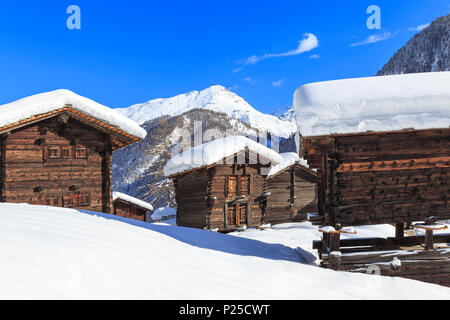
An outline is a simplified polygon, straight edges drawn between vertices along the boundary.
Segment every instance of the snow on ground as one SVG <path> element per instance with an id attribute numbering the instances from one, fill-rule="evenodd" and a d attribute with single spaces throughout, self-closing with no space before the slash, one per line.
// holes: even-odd
<path id="1" fill-rule="evenodd" d="M 423 129 L 434 128 L 447 128 L 450 124 L 450 72 L 430 72 L 424 73 L 358 78 L 329 81 L 307 84 L 297 89 L 294 96 L 294 105 L 297 115 L 297 123 L 303 136 L 321 135 L 335 133 L 365 132 L 369 130 L 382 131 L 401 130 L 407 128 Z"/>
<path id="2" fill-rule="evenodd" d="M 287 223 L 275 225 L 268 229 L 264 230 L 259 230 L 255 228 L 250 228 L 243 232 L 232 232 L 230 235 L 252 239 L 268 243 L 276 243 L 284 245 L 297 251 L 300 256 L 300 260 L 306 263 L 314 263 L 319 264 L 317 253 L 312 248 L 312 241 L 321 239 L 322 235 L 318 230 L 318 226 L 314 226 L 309 222 L 301 222 L 297 223 Z M 355 227 L 357 234 L 341 234 L 341 239 L 356 238 L 387 237 L 395 237 L 395 228 L 390 225 L 375 225 L 373 226 L 363 226 Z"/>
<path id="3" fill-rule="evenodd" d="M 83 299 L 105 298 L 130 299 L 384 299 L 402 299 L 406 298 L 425 299 L 450 299 L 450 289 L 438 286 L 405 279 L 337 272 L 302 263 L 295 246 L 295 235 L 284 235 L 292 241 L 289 246 L 278 242 L 273 238 L 274 243 L 202 230 L 157 224 L 151 224 L 110 215 L 59 208 L 0 203 L 0 298 Z M 267 232 L 281 232 L 283 228 L 288 231 L 289 224 Z"/>
<path id="4" fill-rule="evenodd" d="M 177 210 L 176 208 L 166 207 L 161 207 L 157 209 L 156 209 L 151 216 L 152 220 L 155 221 L 161 220 L 164 219 L 169 219 L 167 218 L 176 216 Z"/>

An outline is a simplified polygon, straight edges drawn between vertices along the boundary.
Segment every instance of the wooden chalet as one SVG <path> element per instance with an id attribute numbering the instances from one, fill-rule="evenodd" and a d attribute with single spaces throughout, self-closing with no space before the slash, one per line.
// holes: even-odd
<path id="1" fill-rule="evenodd" d="M 433 231 L 447 229 L 437 221 L 450 218 L 450 92 L 438 95 L 440 102 L 424 93 L 424 97 L 408 100 L 409 91 L 416 86 L 419 93 L 427 86 L 427 77 L 434 77 L 430 74 L 418 76 L 423 80 L 416 84 L 416 75 L 386 79 L 388 84 L 394 80 L 398 83 L 394 90 L 399 91 L 404 85 L 406 98 L 399 95 L 392 104 L 392 108 L 398 108 L 410 113 L 406 116 L 393 115 L 390 119 L 383 119 L 389 111 L 389 99 L 382 100 L 386 105 L 380 115 L 372 113 L 369 122 L 364 119 L 350 119 L 355 114 L 359 115 L 358 108 L 373 110 L 381 109 L 378 98 L 364 99 L 352 96 L 354 104 L 341 97 L 342 101 L 330 101 L 330 105 L 339 105 L 342 110 L 353 110 L 348 114 L 342 113 L 343 121 L 355 123 L 374 123 L 374 131 L 333 133 L 301 137 L 301 155 L 307 160 L 310 167 L 316 169 L 319 178 L 318 191 L 318 215 L 311 219 L 316 225 L 332 227 L 324 231 L 323 240 L 314 242 L 314 248 L 318 249 L 324 266 L 340 270 L 363 272 L 375 271 L 384 275 L 405 277 L 450 286 L 450 234 L 433 235 Z M 396 226 L 396 236 L 392 238 L 354 239 L 340 240 L 340 233 L 348 233 L 344 227 L 375 224 L 391 224 Z M 336 83 L 314 84 L 298 89 L 296 107 L 301 118 L 303 109 L 308 109 L 323 88 L 322 98 L 330 88 L 342 88 L 345 80 Z M 382 76 L 377 79 L 363 79 L 356 83 L 354 92 L 363 91 L 365 86 L 377 84 L 377 90 L 388 92 Z M 427 230 L 425 235 L 405 236 L 405 224 L 415 224 L 415 228 Z M 405 124 L 410 123 L 412 116 L 418 117 L 421 130 L 400 128 Z M 379 130 L 384 120 L 389 128 L 401 127 L 397 130 Z M 425 108 L 422 102 L 430 100 L 430 109 Z M 443 76 L 450 84 L 450 72 Z M 437 91 L 435 87 L 426 89 L 433 93 Z M 435 127 L 446 122 L 446 127 Z M 399 105 L 399 101 L 404 101 L 405 106 Z M 437 114 L 434 120 L 433 111 Z"/>
<path id="2" fill-rule="evenodd" d="M 150 221 L 149 216 L 153 210 L 153 206 L 146 202 L 141 200 L 119 192 L 113 192 L 113 204 L 114 210 L 113 214 L 119 216 L 138 220 L 146 222 Z"/>
<path id="3" fill-rule="evenodd" d="M 295 221 L 306 221 L 308 213 L 317 213 L 317 173 L 307 167 L 305 162 L 302 163 L 300 159 L 296 153 L 280 154 L 285 159 L 290 160 L 287 164 L 275 166 L 272 168 L 265 180 L 264 192 L 265 196 L 264 211 L 264 222 L 274 224 Z"/>
<path id="4" fill-rule="evenodd" d="M 230 137 L 225 139 L 237 141 L 229 144 L 233 146 L 229 154 L 220 158 L 189 169 L 184 166 L 177 170 L 171 170 L 167 175 L 173 179 L 176 191 L 177 211 L 177 225 L 196 228 L 217 229 L 222 232 L 232 231 L 244 226 L 249 227 L 255 227 L 268 223 L 276 223 L 289 222 L 306 217 L 305 212 L 309 209 L 314 210 L 316 206 L 316 173 L 295 162 L 289 165 L 277 166 L 284 160 L 281 156 L 272 150 L 265 147 L 244 137 Z M 207 148 L 218 143 L 214 141 L 204 145 L 207 150 L 221 154 L 221 149 Z M 189 150 L 189 154 L 197 152 Z M 202 147 L 198 146 L 193 149 Z"/>
<path id="5" fill-rule="evenodd" d="M 112 184 L 112 155 L 113 151 L 140 140 L 146 133 L 137 124 L 106 107 L 66 90 L 59 90 L 30 97 L 0 106 L 0 202 L 22 203 L 84 209 L 108 213 L 113 213 Z"/>

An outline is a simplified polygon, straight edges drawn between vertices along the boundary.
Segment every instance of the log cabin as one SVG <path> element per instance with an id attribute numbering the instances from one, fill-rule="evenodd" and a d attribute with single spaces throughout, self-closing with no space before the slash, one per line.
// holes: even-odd
<path id="1" fill-rule="evenodd" d="M 315 173 L 296 162 L 286 163 L 281 155 L 262 145 L 246 138 L 237 136 L 225 138 L 203 144 L 172 158 L 168 163 L 165 169 L 165 174 L 173 180 L 176 189 L 177 213 L 177 225 L 196 228 L 217 229 L 221 232 L 228 232 L 243 227 L 256 227 L 262 224 L 289 222 L 300 218 L 302 209 L 314 209 L 316 177 Z M 196 163 L 189 157 L 195 154 L 199 154 L 203 160 Z M 294 178 L 290 175 L 294 171 Z M 270 179 L 266 179 L 270 174 Z"/>
<path id="2" fill-rule="evenodd" d="M 294 96 L 294 105 L 298 117 L 301 139 L 301 154 L 318 174 L 318 216 L 312 217 L 311 222 L 324 227 L 322 240 L 314 242 L 313 248 L 318 249 L 324 266 L 340 270 L 371 273 L 375 268 L 382 275 L 405 277 L 450 286 L 450 234 L 433 235 L 433 230 L 443 230 L 448 227 L 437 222 L 450 218 L 449 196 L 450 192 L 450 86 L 450 72 L 429 73 L 340 80 L 309 84 L 298 88 Z M 395 226 L 395 237 L 340 240 L 340 233 L 347 233 L 345 226 L 371 225 L 376 224 L 390 224 Z M 414 224 L 415 228 L 426 229 L 426 236 L 405 236 L 405 224 Z M 399 259 L 391 263 L 393 256 Z"/>
<path id="3" fill-rule="evenodd" d="M 146 222 L 149 222 L 149 216 L 153 210 L 153 206 L 149 203 L 131 196 L 118 192 L 113 192 L 112 195 L 113 197 L 114 215 L 138 220 Z"/>
<path id="4" fill-rule="evenodd" d="M 145 138 L 146 132 L 133 121 L 98 103 L 67 90 L 57 90 L 32 96 L 0 106 L 0 202 L 24 203 L 82 209 L 108 213 L 113 213 L 112 184 L 112 153 L 116 150 Z"/>
<path id="5" fill-rule="evenodd" d="M 265 180 L 264 191 L 265 196 L 264 211 L 265 214 L 263 219 L 265 223 L 276 224 L 280 223 L 306 221 L 308 213 L 317 213 L 317 176 L 316 172 L 310 169 L 305 161 L 300 158 L 297 153 L 284 153 L 279 155 L 283 158 L 282 163 L 271 168 Z"/>

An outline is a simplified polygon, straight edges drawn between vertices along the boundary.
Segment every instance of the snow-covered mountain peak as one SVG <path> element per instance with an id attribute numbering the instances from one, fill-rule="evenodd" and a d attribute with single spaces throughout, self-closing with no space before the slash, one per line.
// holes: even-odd
<path id="1" fill-rule="evenodd" d="M 127 108 L 121 108 L 115 110 L 141 124 L 153 119 L 163 116 L 176 116 L 194 109 L 205 109 L 225 113 L 230 117 L 247 123 L 257 130 L 270 132 L 273 135 L 284 138 L 288 138 L 297 130 L 295 121 L 284 121 L 272 115 L 265 114 L 260 112 L 255 109 L 241 97 L 220 85 L 214 85 L 200 91 L 192 91 L 169 98 L 162 98 L 151 100 L 147 102 L 133 105 Z"/>

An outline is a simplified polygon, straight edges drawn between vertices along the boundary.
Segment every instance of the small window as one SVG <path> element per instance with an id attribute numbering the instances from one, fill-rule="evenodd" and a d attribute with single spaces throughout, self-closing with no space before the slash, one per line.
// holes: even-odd
<path id="1" fill-rule="evenodd" d="M 83 159 L 88 157 L 87 156 L 86 148 L 82 146 L 77 146 L 75 150 L 75 158 L 79 159 Z"/>
<path id="2" fill-rule="evenodd" d="M 248 176 L 241 176 L 240 178 L 240 182 L 239 191 L 241 195 L 249 195 L 250 193 L 250 177 Z"/>
<path id="3" fill-rule="evenodd" d="M 227 176 L 226 178 L 226 182 L 225 193 L 227 198 L 233 198 L 236 196 L 237 192 L 237 177 L 235 176 Z"/>
<path id="4" fill-rule="evenodd" d="M 58 195 L 52 194 L 48 194 L 46 198 L 46 205 L 49 206 L 59 206 L 59 199 Z"/>
<path id="5" fill-rule="evenodd" d="M 73 207 L 73 200 L 71 195 L 66 195 L 63 197 L 64 207 L 71 208 Z"/>
<path id="6" fill-rule="evenodd" d="M 48 149 L 48 153 L 49 159 L 59 159 L 60 157 L 60 148 L 58 147 L 49 147 Z"/>
<path id="7" fill-rule="evenodd" d="M 61 149 L 61 157 L 64 159 L 70 159 L 70 150 L 71 152 L 70 148 L 71 150 L 70 146 L 62 146 Z"/>
<path id="8" fill-rule="evenodd" d="M 80 206 L 90 206 L 91 202 L 90 201 L 90 194 L 88 193 L 82 193 L 81 196 L 80 202 Z"/>

